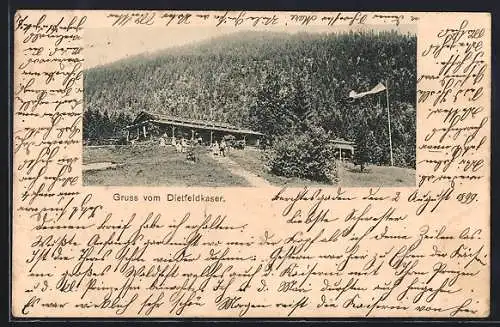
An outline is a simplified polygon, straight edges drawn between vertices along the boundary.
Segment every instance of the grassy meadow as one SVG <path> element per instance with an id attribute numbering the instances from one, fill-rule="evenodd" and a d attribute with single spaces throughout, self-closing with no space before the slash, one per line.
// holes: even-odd
<path id="1" fill-rule="evenodd" d="M 376 186 L 395 187 L 414 186 L 416 182 L 415 170 L 406 168 L 382 166 L 368 165 L 362 173 L 359 166 L 355 166 L 349 162 L 338 163 L 339 185 L 350 187 L 372 187 Z M 230 151 L 229 156 L 242 167 L 262 177 L 270 182 L 274 185 L 281 186 L 286 185 L 291 187 L 312 186 L 327 186 L 331 184 L 317 182 L 294 177 L 290 178 L 274 175 L 267 170 L 263 161 L 259 149 L 247 148 L 242 151 Z"/>
<path id="2" fill-rule="evenodd" d="M 248 186 L 247 181 L 242 177 L 233 175 L 228 169 L 222 166 L 211 157 L 210 153 L 201 148 L 197 155 L 198 160 L 194 162 L 186 161 L 186 153 L 177 153 L 172 146 L 160 147 L 156 145 L 83 147 L 83 164 L 108 162 L 123 164 L 119 167 L 100 170 L 89 170 L 83 172 L 83 184 L 101 186 L 198 186 L 205 187 L 228 186 Z"/>
<path id="3" fill-rule="evenodd" d="M 186 153 L 177 153 L 172 146 L 160 147 L 156 145 L 138 145 L 134 146 L 118 146 L 84 147 L 83 156 L 83 165 L 105 162 L 118 164 L 118 167 L 99 170 L 83 170 L 83 185 L 110 186 L 182 186 L 223 187 L 236 186 L 245 187 L 250 185 L 244 177 L 234 174 L 220 162 L 214 159 L 207 149 L 201 147 L 197 149 L 197 162 L 186 161 Z M 405 168 L 370 165 L 362 172 L 351 163 L 345 162 L 339 164 L 339 184 L 348 187 L 366 187 L 381 186 L 402 187 L 415 185 L 415 170 Z M 243 150 L 232 149 L 229 153 L 229 158 L 238 164 L 241 168 L 258 176 L 277 186 L 299 187 L 304 186 L 323 186 L 333 185 L 296 178 L 288 178 L 274 175 L 267 170 L 258 149 L 248 147 Z"/>

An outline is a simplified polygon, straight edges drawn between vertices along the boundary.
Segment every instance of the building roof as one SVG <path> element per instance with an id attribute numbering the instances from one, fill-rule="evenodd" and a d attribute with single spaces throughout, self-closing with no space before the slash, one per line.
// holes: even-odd
<path id="1" fill-rule="evenodd" d="M 259 132 L 244 128 L 240 128 L 233 125 L 227 123 L 211 121 L 207 120 L 199 120 L 154 113 L 142 111 L 134 120 L 132 125 L 125 127 L 129 129 L 133 128 L 142 123 L 147 121 L 151 122 L 155 122 L 161 124 L 165 124 L 185 127 L 220 131 L 244 134 L 261 135 L 265 135 Z"/>
<path id="2" fill-rule="evenodd" d="M 342 139 L 336 139 L 333 141 L 337 144 L 352 145 L 356 144 L 354 143 L 356 142 L 349 141 Z"/>
<path id="3" fill-rule="evenodd" d="M 136 117 L 131 125 L 126 127 L 126 129 L 136 128 L 146 122 L 153 122 L 162 124 L 192 128 L 221 131 L 231 133 L 247 134 L 252 135 L 264 135 L 264 134 L 253 130 L 237 127 L 228 123 L 205 120 L 190 119 L 186 118 L 173 116 L 142 111 Z M 334 142 L 337 148 L 350 149 L 354 148 L 356 143 L 342 139 L 335 139 Z"/>

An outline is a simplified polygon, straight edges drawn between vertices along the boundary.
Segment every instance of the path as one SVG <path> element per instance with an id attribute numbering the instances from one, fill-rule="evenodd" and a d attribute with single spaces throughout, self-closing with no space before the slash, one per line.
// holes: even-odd
<path id="1" fill-rule="evenodd" d="M 118 164 L 110 162 L 95 162 L 97 163 L 84 164 L 82 165 L 82 169 L 83 171 L 96 170 L 101 170 L 123 166 L 123 164 Z"/>
<path id="2" fill-rule="evenodd" d="M 257 175 L 242 168 L 239 164 L 228 157 L 217 156 L 213 156 L 214 159 L 222 164 L 230 170 L 234 174 L 242 177 L 246 179 L 249 184 L 253 187 L 270 187 L 273 185 L 263 178 Z"/>

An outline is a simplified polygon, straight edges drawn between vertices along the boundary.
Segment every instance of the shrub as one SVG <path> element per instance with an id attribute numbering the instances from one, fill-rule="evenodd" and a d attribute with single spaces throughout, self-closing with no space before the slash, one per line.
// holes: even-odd
<path id="1" fill-rule="evenodd" d="M 323 128 L 313 127 L 309 132 L 296 134 L 292 133 L 276 139 L 271 148 L 267 150 L 266 155 L 267 163 L 271 172 L 277 175 L 288 177 L 298 177 L 316 181 L 329 182 L 336 178 L 336 174 L 334 154 L 334 149 L 331 136 L 324 132 Z"/>
<path id="2" fill-rule="evenodd" d="M 123 136 L 119 138 L 116 144 L 119 145 L 126 145 L 128 144 L 127 139 L 127 138 Z"/>

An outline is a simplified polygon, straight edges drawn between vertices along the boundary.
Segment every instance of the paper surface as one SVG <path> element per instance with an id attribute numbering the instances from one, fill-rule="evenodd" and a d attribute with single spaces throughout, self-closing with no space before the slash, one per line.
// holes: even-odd
<path id="1" fill-rule="evenodd" d="M 12 280 L 12 315 L 20 317 L 486 317 L 490 309 L 490 96 L 491 78 L 490 15 L 485 13 L 396 13 L 344 12 L 298 13 L 274 12 L 18 11 L 15 16 Z M 218 153 L 202 154 L 205 164 L 191 163 L 183 145 L 172 146 L 169 128 L 162 139 L 154 139 L 151 125 L 175 127 L 173 132 L 188 128 L 202 141 L 232 132 L 248 141 L 262 137 L 234 124 L 236 110 L 217 110 L 225 105 L 220 100 L 214 110 L 228 114 L 210 119 L 185 114 L 190 107 L 196 114 L 201 105 L 191 91 L 196 70 L 176 78 L 151 73 L 148 86 L 125 83 L 113 91 L 116 82 L 107 71 L 92 80 L 89 72 L 100 67 L 131 67 L 173 46 L 188 58 L 192 46 L 227 36 L 232 43 L 252 32 L 259 32 L 255 42 L 268 33 L 277 35 L 268 47 L 279 45 L 281 33 L 298 38 L 308 33 L 350 35 L 393 30 L 416 36 L 416 100 L 416 141 L 407 140 L 407 146 L 416 148 L 415 169 L 407 182 L 387 184 L 371 176 L 390 167 L 390 162 L 368 165 L 364 174 L 343 156 L 356 156 L 360 146 L 356 140 L 337 141 L 337 167 L 342 174 L 362 180 L 357 184 L 282 184 L 269 173 L 255 173 L 234 155 L 263 151 L 257 146 L 229 149 L 228 157 Z M 144 103 L 171 103 L 178 100 L 180 111 L 136 121 L 128 128 L 127 145 L 86 144 L 84 111 L 95 106 L 111 110 L 127 96 L 131 97 L 127 105 L 135 114 L 152 109 L 139 107 Z M 379 110 L 381 135 L 411 122 L 401 120 L 398 105 L 385 107 L 398 101 L 390 76 L 399 72 L 388 70 L 389 86 L 382 79 L 371 84 L 338 86 L 361 93 L 380 83 L 389 89 L 368 100 Z M 177 159 L 179 180 L 168 184 L 168 163 L 153 173 L 149 165 L 126 176 L 127 170 L 157 157 Z M 382 58 L 364 58 L 362 50 L 348 62 L 334 62 L 327 65 L 356 67 L 352 74 L 371 73 L 363 67 Z M 320 74 L 330 55 L 351 50 L 335 48 L 321 61 L 313 56 L 308 67 L 308 50 L 296 54 L 314 74 Z M 390 160 L 401 165 L 400 136 L 392 132 Z M 229 76 L 223 82 L 212 80 L 212 92 L 224 92 L 237 77 Z M 246 104 L 244 84 L 236 94 L 217 97 Z M 119 153 L 124 161 L 96 158 L 101 151 Z M 221 52 L 214 51 L 219 67 L 234 65 Z M 348 97 L 348 92 L 324 98 L 332 105 Z M 142 91 L 161 83 L 165 85 L 146 97 Z M 193 171 L 204 166 L 216 179 Z M 246 73 L 244 63 L 240 68 L 244 76 L 259 76 L 256 71 Z M 172 96 L 169 90 L 181 90 L 186 96 Z M 342 103 L 342 107 L 357 106 L 365 102 Z M 195 59 L 181 67 L 200 65 Z M 400 60 L 396 53 L 385 60 Z M 92 81 L 101 83 L 90 91 Z M 216 176 L 227 173 L 227 180 Z M 104 92 L 116 92 L 106 98 Z"/>

